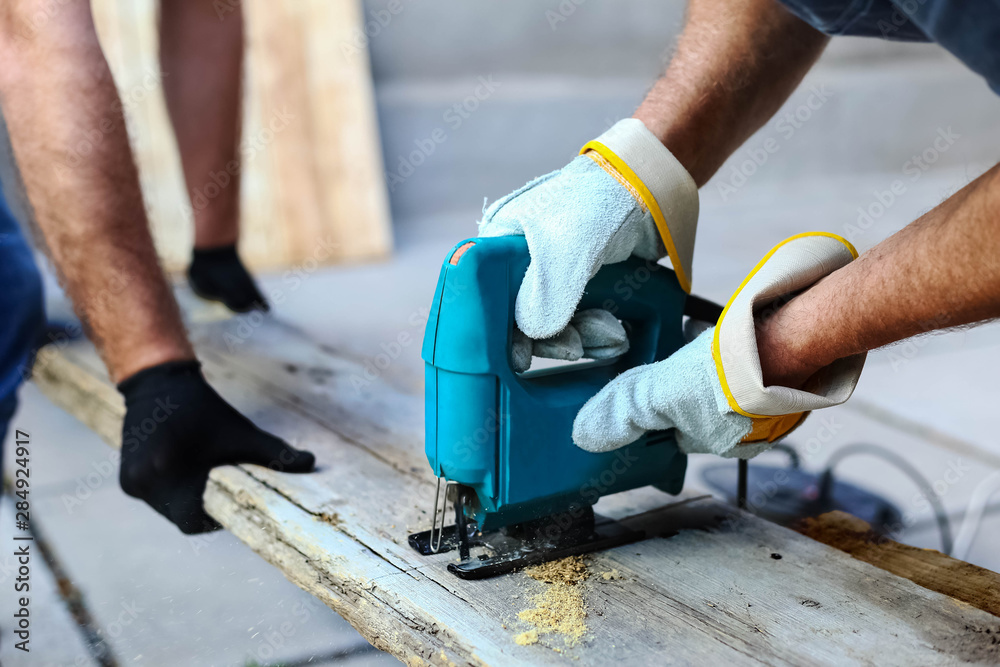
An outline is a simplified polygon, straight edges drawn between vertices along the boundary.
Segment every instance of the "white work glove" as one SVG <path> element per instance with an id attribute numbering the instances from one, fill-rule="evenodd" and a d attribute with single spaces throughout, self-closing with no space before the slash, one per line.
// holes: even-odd
<path id="1" fill-rule="evenodd" d="M 512 346 L 512 359 L 515 370 L 520 372 L 530 368 L 532 356 L 569 361 L 576 361 L 582 358 L 597 359 L 609 359 L 625 353 L 629 348 L 627 334 L 619 321 L 609 311 L 601 309 L 588 309 L 576 313 L 566 327 L 553 338 L 534 340 L 515 328 Z"/>
<path id="2" fill-rule="evenodd" d="M 858 255 L 849 242 L 833 234 L 813 233 L 792 237 L 773 249 L 757 265 L 731 299 L 716 325 L 665 360 L 631 369 L 613 380 L 583 406 L 574 421 L 573 440 L 578 446 L 593 453 L 614 450 L 638 439 L 645 431 L 675 429 L 678 446 L 685 453 L 711 453 L 726 457 L 752 458 L 799 425 L 811 410 L 837 405 L 847 400 L 854 390 L 864 364 L 866 353 L 840 359 L 812 376 L 808 390 L 763 385 L 753 316 L 770 303 L 800 291 L 854 260 Z"/>
<path id="3" fill-rule="evenodd" d="M 586 334 L 572 320 L 589 279 L 604 265 L 623 261 L 632 255 L 654 261 L 668 254 L 683 290 L 690 292 L 691 265 L 698 213 L 697 185 L 681 164 L 638 119 L 624 119 L 582 149 L 581 154 L 562 169 L 540 177 L 488 207 L 480 224 L 481 237 L 525 235 L 531 259 L 516 300 L 515 317 L 518 328 L 533 341 L 533 353 L 538 356 L 602 358 L 593 356 L 599 349 L 607 358 L 628 351 L 625 329 L 609 314 Z M 520 353 L 515 352 L 515 365 L 523 363 L 527 342 L 515 336 L 515 345 L 522 345 Z"/>

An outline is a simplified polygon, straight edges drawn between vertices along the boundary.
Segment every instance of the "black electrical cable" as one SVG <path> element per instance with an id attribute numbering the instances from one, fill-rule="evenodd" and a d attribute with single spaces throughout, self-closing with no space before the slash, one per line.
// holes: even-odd
<path id="1" fill-rule="evenodd" d="M 737 501 L 738 508 L 742 510 L 747 510 L 747 504 L 748 469 L 748 459 L 739 458 L 738 463 Z"/>
<path id="2" fill-rule="evenodd" d="M 866 443 L 860 443 L 846 446 L 833 453 L 828 461 L 827 466 L 821 476 L 821 496 L 829 493 L 833 485 L 833 468 L 844 459 L 850 456 L 858 454 L 869 454 L 880 458 L 894 465 L 908 476 L 914 482 L 933 508 L 939 528 L 943 553 L 950 556 L 953 546 L 953 542 L 949 520 L 942 504 L 930 484 L 922 474 L 903 457 L 886 448 Z"/>
<path id="3" fill-rule="evenodd" d="M 773 445 L 770 451 L 779 451 L 786 454 L 789 458 L 789 464 L 792 469 L 798 469 L 801 463 L 799 455 L 791 445 L 779 442 Z"/>

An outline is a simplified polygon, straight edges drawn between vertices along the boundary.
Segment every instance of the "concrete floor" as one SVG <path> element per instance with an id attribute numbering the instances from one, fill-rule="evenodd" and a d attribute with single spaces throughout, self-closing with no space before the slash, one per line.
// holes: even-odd
<path id="1" fill-rule="evenodd" d="M 351 356 L 371 358 L 404 330 L 421 339 L 409 316 L 428 303 L 446 250 L 461 238 L 474 235 L 484 196 L 491 200 L 570 159 L 580 144 L 635 108 L 655 71 L 680 13 L 639 2 L 640 12 L 622 17 L 601 3 L 585 4 L 552 31 L 543 8 L 518 1 L 516 11 L 468 10 L 466 3 L 449 3 L 448 22 L 427 6 L 410 5 L 371 42 L 386 166 L 391 172 L 419 139 L 448 126 L 447 140 L 391 193 L 397 248 L 391 261 L 372 265 L 333 267 L 312 273 L 276 312 Z M 1000 147 L 1000 101 L 975 77 L 931 47 L 887 46 L 841 39 L 781 112 L 800 113 L 812 89 L 824 91 L 824 102 L 791 135 L 771 122 L 731 162 L 740 165 L 765 138 L 777 138 L 781 149 L 726 198 L 718 186 L 732 176 L 729 164 L 702 191 L 702 212 L 695 264 L 695 292 L 723 301 L 756 261 L 778 240 L 804 230 L 826 230 L 846 234 L 864 251 L 991 166 Z M 96 630 L 122 665 L 371 664 L 392 662 L 386 655 L 363 651 L 364 642 L 345 622 L 294 586 L 228 534 L 189 539 L 118 489 L 114 476 L 105 474 L 109 448 L 28 386 L 16 424 L 34 435 L 34 516 L 90 610 Z M 1000 362 L 998 327 L 992 325 L 928 338 L 872 354 L 854 398 L 848 404 L 811 418 L 793 438 L 808 468 L 817 469 L 839 448 L 858 441 L 878 443 L 906 457 L 931 481 L 942 480 L 942 499 L 957 529 L 969 497 L 1000 454 L 990 407 L 1000 399 L 994 373 Z M 885 495 L 915 516 L 898 539 L 919 546 L 938 547 L 938 534 L 909 479 L 876 459 L 856 456 L 838 468 L 849 479 Z M 2 664 L 95 664 L 66 613 L 35 618 L 39 649 L 28 663 L 11 652 L 8 635 L 0 646 Z M 940 127 L 960 136 L 868 229 L 854 229 L 858 207 L 867 207 L 903 173 L 905 161 L 931 147 Z M 1000 512 L 988 513 L 968 560 L 1000 571 Z M 413 391 L 422 391 L 422 363 L 414 343 L 384 372 L 394 383 Z M 483 76 L 500 83 L 456 129 L 444 124 L 443 113 L 472 94 Z M 687 487 L 701 489 L 699 468 L 717 461 L 694 456 Z M 39 597 L 53 600 L 55 584 L 41 572 Z M 612 34 L 603 49 L 587 48 L 602 29 Z M 281 275 L 264 275 L 265 286 L 282 287 Z M 138 609 L 128 624 L 119 622 L 123 608 Z M 832 436 L 821 430 L 824 417 L 834 422 Z"/>

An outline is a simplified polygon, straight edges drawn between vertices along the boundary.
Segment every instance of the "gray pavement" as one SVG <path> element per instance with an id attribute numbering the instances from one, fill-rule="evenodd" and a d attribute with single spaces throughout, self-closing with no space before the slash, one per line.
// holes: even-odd
<path id="1" fill-rule="evenodd" d="M 518 1 L 500 6 L 445 2 L 432 5 L 412 3 L 370 38 L 387 172 L 396 171 L 420 139 L 443 126 L 448 138 L 391 192 L 397 252 L 384 263 L 319 269 L 287 296 L 278 313 L 344 353 L 363 359 L 375 356 L 403 330 L 421 339 L 409 316 L 428 304 L 444 253 L 459 239 L 474 235 L 484 196 L 493 200 L 529 179 L 566 163 L 582 143 L 634 109 L 656 71 L 680 19 L 679 6 L 643 1 L 628 11 L 592 0 L 551 25 L 547 11 L 558 11 L 559 3 Z M 776 121 L 763 128 L 702 191 L 702 215 L 695 261 L 695 290 L 723 301 L 753 265 L 777 240 L 804 230 L 826 230 L 848 235 L 863 251 L 895 231 L 990 166 L 1000 148 L 1000 102 L 984 84 L 934 47 L 838 40 L 781 113 L 809 115 L 790 132 Z M 122 665 L 236 665 L 307 661 L 311 664 L 388 664 L 392 659 L 373 651 L 337 658 L 364 643 L 352 629 L 227 534 L 187 539 L 142 505 L 124 496 L 108 470 L 110 449 L 28 386 L 17 424 L 32 431 L 36 443 L 35 516 L 91 610 L 96 627 Z M 993 470 L 988 458 L 1000 456 L 992 409 L 1000 397 L 995 379 L 1000 357 L 998 329 L 993 325 L 929 337 L 873 353 L 854 398 L 846 405 L 812 417 L 793 438 L 809 468 L 817 469 L 839 448 L 858 441 L 875 442 L 903 455 L 938 487 L 957 528 L 974 487 Z M 843 462 L 844 477 L 884 494 L 911 515 L 900 541 L 937 548 L 937 530 L 908 478 L 875 459 L 858 457 Z M 84 645 L 68 633 L 68 617 L 56 613 L 37 623 L 38 635 L 53 637 L 40 659 L 62 665 Z M 968 560 L 1000 571 L 1000 511 L 989 512 Z M 383 373 L 398 386 L 421 392 L 423 365 L 413 343 Z M 955 139 L 918 178 L 906 171 L 911 156 L 929 150 L 942 131 Z M 868 209 L 895 180 L 905 180 L 906 190 L 869 223 L 859 224 L 858 208 Z M 741 182 L 732 175 L 768 137 L 781 146 Z M 715 460 L 693 456 L 688 488 L 701 489 L 699 469 Z M 444 115 L 456 104 L 474 106 L 457 124 Z M 268 287 L 284 285 L 278 273 L 261 277 Z M 0 661 L 14 663 L 5 634 Z M 816 90 L 824 100 L 805 113 Z M 367 2 L 368 17 L 384 4 Z M 836 428 L 821 431 L 824 417 Z"/>
<path id="2" fill-rule="evenodd" d="M 368 650 L 368 644 L 341 618 L 293 583 L 226 532 L 188 538 L 139 502 L 124 495 L 118 486 L 114 451 L 72 417 L 53 406 L 30 384 L 22 391 L 23 404 L 15 424 L 32 435 L 32 519 L 44 533 L 70 578 L 83 594 L 97 634 L 104 639 L 120 665 L 266 665 L 312 659 L 316 665 L 332 661 L 326 658 L 348 651 L 362 651 L 337 662 L 349 665 L 396 663 L 391 657 Z M 41 658 L 53 664 L 75 664 L 61 660 L 65 643 L 75 644 L 64 623 L 36 624 L 30 657 L 11 652 L 5 622 L 1 662 L 5 665 L 36 665 Z M 34 609 L 53 608 L 51 595 L 36 600 Z M 12 470 L 12 449 L 7 442 L 5 470 Z M 91 664 L 88 652 L 77 650 L 81 664 Z M 4 536 L 13 519 L 2 514 Z M 45 566 L 36 559 L 34 570 L 43 574 Z"/>

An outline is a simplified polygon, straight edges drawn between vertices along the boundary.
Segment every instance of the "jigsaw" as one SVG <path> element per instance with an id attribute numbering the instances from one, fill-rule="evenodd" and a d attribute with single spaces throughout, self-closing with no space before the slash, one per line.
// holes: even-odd
<path id="1" fill-rule="evenodd" d="M 595 513 L 592 506 L 603 496 L 653 484 L 670 495 L 681 492 L 687 462 L 670 431 L 649 433 L 627 447 L 597 455 L 577 448 L 571 438 L 573 420 L 584 403 L 616 376 L 632 367 L 664 359 L 687 342 L 681 326 L 684 315 L 714 324 L 722 307 L 684 293 L 671 269 L 637 258 L 603 267 L 589 283 L 579 308 L 605 308 L 619 318 L 629 335 L 630 350 L 616 359 L 592 360 L 519 373 L 512 368 L 510 355 L 516 297 L 530 258 L 523 236 L 469 239 L 455 246 L 443 263 L 421 350 L 426 366 L 426 455 L 438 481 L 431 529 L 409 536 L 410 546 L 425 555 L 457 550 L 459 559 L 448 566 L 453 574 L 468 580 L 489 577 L 543 561 L 600 550 L 643 539 L 645 535 Z M 454 509 L 455 524 L 445 526 L 449 503 Z"/>

